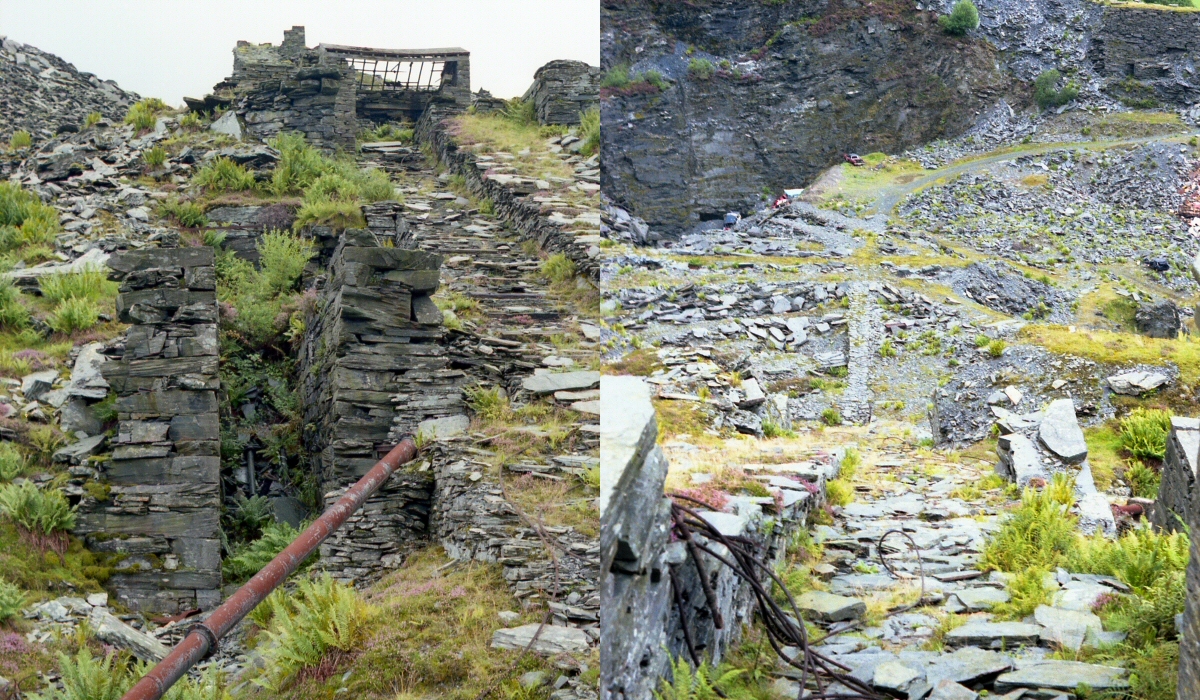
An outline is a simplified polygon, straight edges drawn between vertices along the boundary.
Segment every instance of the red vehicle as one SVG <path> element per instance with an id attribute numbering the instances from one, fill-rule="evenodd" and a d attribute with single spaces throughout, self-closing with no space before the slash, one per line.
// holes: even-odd
<path id="1" fill-rule="evenodd" d="M 859 167 L 864 166 L 865 162 L 859 155 L 852 153 L 845 153 L 844 156 L 844 160 L 854 166 Z"/>

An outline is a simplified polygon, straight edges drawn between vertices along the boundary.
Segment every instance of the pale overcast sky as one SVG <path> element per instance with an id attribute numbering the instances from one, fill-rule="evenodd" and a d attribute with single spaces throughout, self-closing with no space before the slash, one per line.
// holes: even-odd
<path id="1" fill-rule="evenodd" d="M 182 96 L 201 97 L 232 71 L 232 50 L 238 40 L 279 44 L 287 27 L 305 25 L 307 46 L 323 43 L 390 48 L 423 48 L 461 46 L 471 52 L 471 89 L 485 88 L 498 97 L 514 97 L 523 94 L 537 68 L 552 59 L 573 59 L 599 64 L 599 0 L 173 0 L 0 0 L 0 35 L 57 55 L 102 79 L 113 79 L 124 89 L 182 106 Z"/>

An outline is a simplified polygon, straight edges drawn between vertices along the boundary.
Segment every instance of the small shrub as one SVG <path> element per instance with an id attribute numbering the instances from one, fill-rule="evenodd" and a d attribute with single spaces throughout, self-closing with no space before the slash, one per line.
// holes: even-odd
<path id="1" fill-rule="evenodd" d="M 263 528 L 274 520 L 274 516 L 270 501 L 266 496 L 256 495 L 248 498 L 239 491 L 234 498 L 234 507 L 228 516 L 231 523 L 230 534 L 249 540 L 260 538 Z"/>
<path id="2" fill-rule="evenodd" d="M 143 158 L 146 165 L 153 169 L 161 168 L 165 164 L 167 157 L 167 152 L 159 146 L 155 146 L 143 152 Z"/>
<path id="3" fill-rule="evenodd" d="M 14 618 L 21 612 L 27 601 L 25 594 L 18 586 L 4 579 L 0 579 L 0 623 L 4 623 Z"/>
<path id="4" fill-rule="evenodd" d="M 99 320 L 99 310 L 95 302 L 86 298 L 71 297 L 61 302 L 47 320 L 48 325 L 55 331 L 68 336 L 76 331 L 87 330 L 95 326 Z"/>
<path id="5" fill-rule="evenodd" d="M 71 298 L 94 300 L 115 296 L 118 285 L 108 280 L 106 274 L 98 266 L 75 273 L 57 273 L 43 276 L 37 281 L 43 297 L 52 302 L 59 303 Z"/>
<path id="6" fill-rule="evenodd" d="M 189 112 L 181 118 L 180 123 L 181 128 L 188 131 L 197 131 L 203 127 L 203 122 L 200 114 L 196 112 Z"/>
<path id="7" fill-rule="evenodd" d="M 999 339 L 994 339 L 989 342 L 986 348 L 988 355 L 994 358 L 998 358 L 1003 355 L 1007 347 L 1006 341 Z"/>
<path id="8" fill-rule="evenodd" d="M 26 467 L 26 457 L 15 443 L 3 441 L 0 445 L 0 481 L 7 483 L 22 474 Z"/>
<path id="9" fill-rule="evenodd" d="M 133 126 L 137 132 L 147 131 L 155 127 L 159 114 L 167 110 L 168 106 L 161 100 L 157 98 L 145 98 L 131 106 L 124 119 L 124 123 Z"/>
<path id="10" fill-rule="evenodd" d="M 536 106 L 532 99 L 527 100 L 523 100 L 519 98 L 514 98 L 507 101 L 503 111 L 501 113 L 504 118 L 518 125 L 531 125 L 537 123 Z"/>
<path id="11" fill-rule="evenodd" d="M 792 438 L 796 437 L 796 432 L 792 430 L 784 428 L 778 424 L 770 420 L 764 420 L 762 424 L 763 435 L 767 438 L 780 438 L 778 437 Z"/>
<path id="12" fill-rule="evenodd" d="M 188 228 L 197 228 L 206 226 L 208 222 L 203 209 L 200 205 L 194 202 L 187 202 L 174 198 L 163 201 L 158 208 L 158 214 L 163 217 L 175 220 L 179 225 Z"/>
<path id="13" fill-rule="evenodd" d="M 221 156 L 204 165 L 192 178 L 192 183 L 196 186 L 210 192 L 232 192 L 252 190 L 256 187 L 254 176 L 243 166 L 226 157 Z"/>
<path id="14" fill-rule="evenodd" d="M 52 244 L 59 229 L 58 213 L 54 208 L 42 202 L 38 196 L 11 182 L 0 181 L 0 252 L 11 250 L 24 246 L 31 246 Z"/>
<path id="15" fill-rule="evenodd" d="M 1189 536 L 1183 532 L 1165 533 L 1146 525 L 1129 531 L 1116 540 L 1110 540 L 1100 535 L 1081 539 L 1068 564 L 1071 571 L 1112 576 L 1140 591 L 1150 588 L 1159 579 L 1172 573 L 1183 573 L 1188 563 L 1190 547 Z"/>
<path id="16" fill-rule="evenodd" d="M 11 150 L 16 150 L 30 147 L 32 144 L 32 138 L 30 132 L 23 130 L 18 130 L 11 135 L 9 145 Z"/>
<path id="17" fill-rule="evenodd" d="M 745 673 L 745 669 L 733 669 L 722 672 L 713 669 L 706 661 L 693 670 L 689 662 L 682 655 L 673 661 L 673 672 L 670 680 L 663 678 L 660 682 L 660 690 L 654 693 L 655 700 L 716 700 L 727 697 L 726 687 L 740 675 Z"/>
<path id="18" fill-rule="evenodd" d="M 313 241 L 309 239 L 303 239 L 290 232 L 282 231 L 272 231 L 265 234 L 257 246 L 261 260 L 262 274 L 270 291 L 276 295 L 292 290 L 295 286 L 308 262 L 315 253 Z"/>
<path id="19" fill-rule="evenodd" d="M 938 18 L 939 24 L 948 34 L 963 35 L 979 26 L 979 16 L 977 8 L 971 0 L 958 0 L 949 15 L 944 15 Z"/>
<path id="20" fill-rule="evenodd" d="M 980 334 L 975 337 L 974 343 L 977 348 L 982 348 L 987 346 L 991 343 L 992 339 L 988 336 L 984 334 Z"/>
<path id="21" fill-rule="evenodd" d="M 639 75 L 638 80 L 653 86 L 663 92 L 669 88 L 669 84 L 659 71 L 651 70 Z"/>
<path id="22" fill-rule="evenodd" d="M 15 286 L 11 279 L 3 278 L 0 281 L 0 329 L 9 330 L 19 330 L 28 326 L 30 319 L 30 311 L 21 301 L 21 293 Z"/>
<path id="23" fill-rule="evenodd" d="M 244 546 L 236 548 L 233 554 L 222 562 L 222 571 L 226 580 L 239 583 L 247 580 L 256 574 L 295 539 L 299 532 L 286 522 L 271 524 L 262 529 L 261 537 Z"/>
<path id="24" fill-rule="evenodd" d="M 58 655 L 62 686 L 61 690 L 52 684 L 46 694 L 38 700 L 119 700 L 132 685 L 133 681 L 115 652 L 110 652 L 101 660 L 94 658 L 89 648 L 85 645 L 80 648 L 74 658 L 59 651 Z"/>
<path id="25" fill-rule="evenodd" d="M 1140 408 L 1135 409 L 1127 416 L 1120 421 L 1120 431 L 1119 435 L 1121 447 L 1135 458 L 1142 459 L 1151 458 L 1162 460 L 1165 456 L 1166 444 L 1171 428 L 1170 412 L 1163 410 Z"/>
<path id="26" fill-rule="evenodd" d="M 614 67 L 607 71 L 600 84 L 600 88 L 609 88 L 620 89 L 629 86 L 631 81 L 629 71 L 629 67 L 625 65 L 614 66 Z"/>
<path id="27" fill-rule="evenodd" d="M 296 218 L 293 224 L 293 228 L 298 231 L 309 225 L 325 225 L 337 230 L 342 230 L 350 228 L 364 228 L 366 224 L 359 204 L 354 202 L 317 201 L 319 202 L 305 202 L 297 212 Z"/>
<path id="28" fill-rule="evenodd" d="M 897 356 L 897 351 L 892 342 L 891 339 L 886 339 L 881 345 L 879 352 L 880 356 L 884 358 L 891 358 Z"/>
<path id="29" fill-rule="evenodd" d="M 551 283 L 560 284 L 570 281 L 576 276 L 577 270 L 575 263 L 563 253 L 555 253 L 541 263 L 539 269 L 542 275 L 548 279 Z"/>
<path id="30" fill-rule="evenodd" d="M 69 531 L 74 527 L 76 515 L 61 490 L 56 488 L 40 489 L 30 481 L 24 481 L 20 484 L 6 484 L 0 488 L 0 511 L 16 525 L 23 539 L 42 551 L 53 550 L 62 561 L 69 542 Z"/>
<path id="31" fill-rule="evenodd" d="M 590 156 L 598 152 L 600 143 L 601 125 L 600 112 L 598 108 L 594 107 L 581 113 L 580 130 L 580 138 L 584 141 L 580 153 L 584 156 Z"/>
<path id="32" fill-rule="evenodd" d="M 1032 488 L 1026 488 L 1023 493 L 1021 503 L 1013 514 L 1002 522 L 1000 528 L 986 543 L 981 562 L 985 568 L 1011 572 L 1018 572 L 1034 568 L 1050 570 L 1058 566 L 1072 554 L 1076 545 L 1075 518 L 1068 513 L 1069 504 L 1056 499 L 1050 487 L 1040 492 Z"/>
<path id="33" fill-rule="evenodd" d="M 843 424 L 843 418 L 838 409 L 834 407 L 829 407 L 821 412 L 820 417 L 821 422 L 828 426 L 837 426 Z"/>
<path id="34" fill-rule="evenodd" d="M 845 506 L 854 501 L 854 489 L 852 485 L 843 479 L 835 479 L 826 483 L 826 496 L 829 503 L 838 506 Z"/>
<path id="35" fill-rule="evenodd" d="M 688 69 L 689 75 L 698 80 L 705 81 L 711 79 L 714 74 L 716 69 L 714 65 L 710 60 L 702 58 L 694 58 L 689 61 Z"/>
<path id="36" fill-rule="evenodd" d="M 91 128 L 98 124 L 103 118 L 102 113 L 93 111 L 87 114 L 82 127 L 85 129 Z"/>
<path id="37" fill-rule="evenodd" d="M 301 193 L 322 174 L 329 170 L 329 161 L 307 143 L 303 135 L 295 132 L 285 132 L 271 140 L 270 145 L 280 152 L 280 159 L 272 175 L 271 189 L 276 195 L 296 194 Z"/>
<path id="38" fill-rule="evenodd" d="M 1043 581 L 1046 570 L 1035 567 L 1014 573 L 1008 583 L 1007 588 L 1011 599 L 1006 603 L 996 605 L 993 610 L 999 617 L 1014 620 L 1019 620 L 1033 614 L 1039 605 L 1049 605 L 1051 594 L 1044 586 Z"/>
<path id="39" fill-rule="evenodd" d="M 1126 632 L 1128 636 L 1127 643 L 1137 647 L 1149 647 L 1161 641 L 1176 638 L 1175 617 L 1184 611 L 1187 596 L 1186 577 L 1184 571 L 1174 570 L 1162 574 L 1135 595 L 1125 597 L 1107 609 L 1105 616 L 1106 627 L 1113 630 Z"/>
<path id="40" fill-rule="evenodd" d="M 1039 106 L 1045 109 L 1059 107 L 1073 101 L 1078 95 L 1080 87 L 1073 81 L 1069 81 L 1061 90 L 1057 87 L 1061 77 L 1060 72 L 1054 68 L 1041 73 L 1034 81 L 1034 97 Z"/>
<path id="41" fill-rule="evenodd" d="M 468 405 L 475 414 L 481 418 L 488 421 L 498 420 L 506 418 L 511 412 L 508 400 L 501 392 L 499 388 L 485 388 L 481 386 L 469 387 L 465 392 Z"/>
<path id="42" fill-rule="evenodd" d="M 337 582 L 327 575 L 317 580 L 301 580 L 296 593 L 274 604 L 269 627 L 264 633 L 270 641 L 263 654 L 269 675 L 255 680 L 257 684 L 275 691 L 297 672 L 320 664 L 330 655 L 345 655 L 357 647 L 366 635 L 374 610 L 362 600 L 353 587 Z"/>
<path id="43" fill-rule="evenodd" d="M 48 465 L 54 452 L 66 443 L 62 433 L 52 426 L 40 426 L 29 430 L 28 435 L 28 440 L 34 456 L 43 464 Z"/>
<path id="44" fill-rule="evenodd" d="M 1125 476 L 1134 497 L 1157 499 L 1161 478 L 1160 474 L 1140 461 L 1135 460 L 1133 464 L 1126 470 Z"/>

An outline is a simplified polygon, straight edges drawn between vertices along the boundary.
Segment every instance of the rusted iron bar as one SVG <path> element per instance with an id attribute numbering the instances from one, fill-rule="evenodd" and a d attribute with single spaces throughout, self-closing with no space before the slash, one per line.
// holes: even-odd
<path id="1" fill-rule="evenodd" d="M 405 438 L 286 548 L 220 606 L 204 621 L 196 625 L 184 640 L 124 695 L 123 700 L 159 700 L 169 688 L 185 674 L 190 667 L 216 649 L 218 641 L 277 587 L 331 534 L 339 528 L 391 475 L 399 466 L 417 457 L 417 448 L 413 438 Z"/>

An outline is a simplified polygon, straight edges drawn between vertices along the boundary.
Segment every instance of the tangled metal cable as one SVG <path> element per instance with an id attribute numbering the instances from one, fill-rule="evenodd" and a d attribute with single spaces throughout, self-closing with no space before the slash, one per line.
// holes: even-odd
<path id="1" fill-rule="evenodd" d="M 759 545 L 748 538 L 737 536 L 726 536 L 701 517 L 695 510 L 679 503 L 684 500 L 709 508 L 703 501 L 680 494 L 672 494 L 673 533 L 684 543 L 691 561 L 696 568 L 715 627 L 720 630 L 724 624 L 717 607 L 717 601 L 698 554 L 703 552 L 730 569 L 749 586 L 771 645 L 781 659 L 801 673 L 797 698 L 853 700 L 886 700 L 870 684 L 849 675 L 850 668 L 812 649 L 796 601 L 776 573 L 758 557 Z M 699 665 L 700 661 L 691 632 L 686 623 L 687 616 L 676 570 L 672 565 L 670 576 L 685 643 L 693 663 Z M 787 612 L 776 601 L 762 581 L 761 574 L 766 574 L 786 596 L 791 612 Z M 693 536 L 698 533 L 711 542 L 718 542 L 725 548 L 727 555 L 719 552 Z M 790 656 L 782 650 L 785 645 L 800 649 L 798 654 Z M 816 686 L 816 692 L 805 695 L 810 677 Z M 832 686 L 836 683 L 850 692 L 835 692 Z"/>

